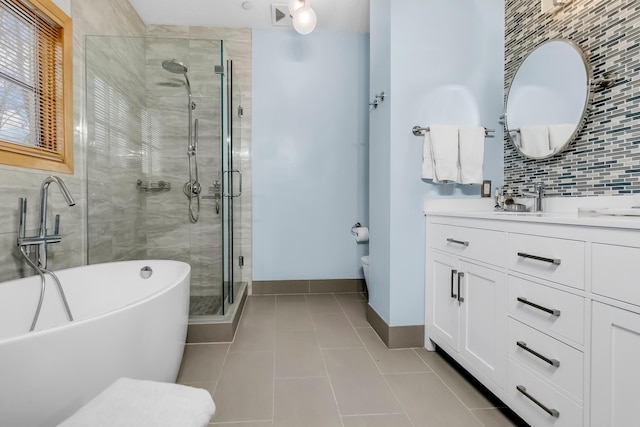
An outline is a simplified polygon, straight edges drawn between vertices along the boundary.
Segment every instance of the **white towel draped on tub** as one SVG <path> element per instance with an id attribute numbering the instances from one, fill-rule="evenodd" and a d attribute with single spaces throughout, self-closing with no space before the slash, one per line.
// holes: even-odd
<path id="1" fill-rule="evenodd" d="M 215 411 L 215 405 L 208 391 L 197 388 L 174 384 L 125 378 L 120 378 L 65 421 L 57 427 L 192 427 L 204 427 L 208 425 L 211 418 Z"/>
<path id="2" fill-rule="evenodd" d="M 459 151 L 460 173 L 460 183 L 465 184 L 482 184 L 483 180 L 483 166 L 484 150 L 485 128 L 477 126 L 459 127 Z"/>
<path id="3" fill-rule="evenodd" d="M 446 181 L 459 182 L 458 152 L 458 128 L 454 126 L 440 125 L 430 125 L 430 134 L 432 153 L 434 164 L 435 179 L 439 182 Z"/>

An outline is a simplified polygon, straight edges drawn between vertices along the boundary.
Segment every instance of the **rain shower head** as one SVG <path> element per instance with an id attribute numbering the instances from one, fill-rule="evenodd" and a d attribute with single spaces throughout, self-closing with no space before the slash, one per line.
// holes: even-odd
<path id="1" fill-rule="evenodd" d="M 170 60 L 165 60 L 162 62 L 162 66 L 166 71 L 177 74 L 186 74 L 188 70 L 186 66 L 182 63 L 178 62 L 174 59 Z"/>
<path id="2" fill-rule="evenodd" d="M 162 60 L 162 68 L 167 71 L 173 73 L 177 74 L 181 74 L 184 76 L 186 83 L 186 87 L 189 97 L 189 104 L 190 108 L 194 109 L 191 102 L 191 88 L 188 76 L 187 75 L 188 68 L 183 64 L 173 59 L 169 60 Z"/>

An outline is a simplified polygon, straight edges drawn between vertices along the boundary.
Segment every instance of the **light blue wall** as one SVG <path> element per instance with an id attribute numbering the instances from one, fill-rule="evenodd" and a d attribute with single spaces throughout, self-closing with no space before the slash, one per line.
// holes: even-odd
<path id="1" fill-rule="evenodd" d="M 389 160 L 391 155 L 390 138 L 391 125 L 389 89 L 391 84 L 390 11 L 390 0 L 371 0 L 370 26 L 376 30 L 371 32 L 370 48 L 370 90 L 369 99 L 373 100 L 375 94 L 385 90 L 387 97 L 374 109 L 370 109 L 369 117 L 370 125 L 369 151 L 371 172 L 369 178 L 370 218 L 370 239 L 375 244 L 370 244 L 370 276 L 368 286 L 370 304 L 384 320 L 389 318 L 390 281 L 391 217 L 391 164 Z"/>
<path id="2" fill-rule="evenodd" d="M 392 326 L 424 324 L 425 235 L 423 207 L 424 198 L 456 197 L 479 197 L 479 186 L 435 185 L 421 180 L 422 138 L 412 135 L 411 128 L 415 125 L 428 126 L 432 124 L 476 124 L 497 130 L 494 137 L 485 139 L 484 177 L 493 181 L 494 188 L 503 182 L 502 126 L 498 122 L 502 113 L 503 85 L 504 0 L 404 0 L 390 3 L 390 76 L 389 101 L 391 129 L 388 144 L 390 153 L 382 175 L 390 168 L 390 185 L 378 188 L 372 184 L 370 193 L 389 192 L 390 217 L 389 222 L 389 242 L 371 239 L 371 254 L 378 252 L 378 244 L 389 247 L 389 277 L 374 277 L 371 282 L 388 280 L 388 301 L 371 301 L 372 306 Z M 375 159 L 372 153 L 371 176 L 378 175 L 378 165 L 384 159 Z M 372 51 L 378 48 L 375 44 L 377 28 L 372 18 L 371 37 Z M 372 17 L 376 15 L 376 9 L 389 1 L 371 0 Z M 381 213 L 371 211 L 371 224 L 383 219 Z M 379 273 L 382 269 L 375 270 L 372 258 L 372 272 Z M 372 83 L 374 74 L 381 71 L 372 69 Z M 389 31 L 383 25 L 382 34 Z"/>
<path id="3" fill-rule="evenodd" d="M 307 36 L 298 35 L 293 30 L 269 29 L 253 29 L 253 119 L 252 143 L 253 217 L 253 280 L 288 280 L 362 278 L 360 257 L 368 252 L 368 245 L 357 245 L 350 233 L 351 226 L 358 221 L 368 224 L 368 115 L 367 102 L 368 94 L 369 34 L 317 31 Z"/>

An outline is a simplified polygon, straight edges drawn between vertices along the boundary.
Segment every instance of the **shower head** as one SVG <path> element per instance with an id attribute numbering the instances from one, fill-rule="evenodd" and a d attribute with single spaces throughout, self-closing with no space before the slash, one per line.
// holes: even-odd
<path id="1" fill-rule="evenodd" d="M 177 74 L 186 74 L 188 70 L 186 66 L 182 63 L 178 62 L 174 59 L 170 60 L 166 60 L 162 61 L 162 66 L 166 71 Z"/>
<path id="2" fill-rule="evenodd" d="M 169 60 L 163 60 L 162 65 L 163 69 L 169 72 L 177 74 L 181 74 L 185 77 L 187 91 L 190 99 L 191 100 L 191 90 L 189 79 L 187 75 L 188 68 L 183 64 L 173 59 Z M 188 102 L 191 107 L 191 101 Z"/>

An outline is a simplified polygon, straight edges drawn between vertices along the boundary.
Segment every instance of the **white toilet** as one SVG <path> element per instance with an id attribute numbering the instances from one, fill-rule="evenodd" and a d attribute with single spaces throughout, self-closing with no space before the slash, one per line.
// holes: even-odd
<path id="1" fill-rule="evenodd" d="M 365 281 L 365 284 L 368 285 L 369 269 L 369 256 L 367 255 L 360 258 L 362 263 Z"/>

